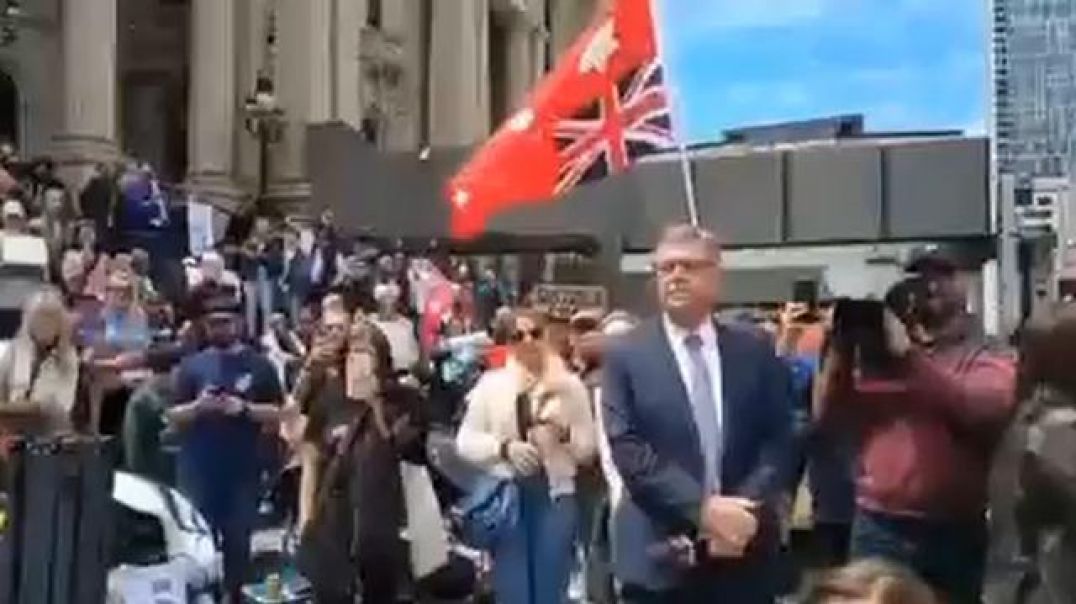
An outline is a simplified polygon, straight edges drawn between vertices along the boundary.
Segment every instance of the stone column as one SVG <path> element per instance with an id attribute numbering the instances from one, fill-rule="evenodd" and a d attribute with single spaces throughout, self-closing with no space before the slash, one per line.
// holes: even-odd
<path id="1" fill-rule="evenodd" d="M 528 16 L 521 12 L 512 16 L 506 48 L 507 56 L 507 86 L 510 115 L 521 107 L 532 88 L 534 81 L 532 51 L 532 24 Z"/>
<path id="2" fill-rule="evenodd" d="M 395 151 L 416 150 L 420 142 L 421 115 L 426 99 L 422 98 L 424 87 L 423 79 L 425 62 L 429 59 L 423 56 L 423 43 L 422 0 L 393 0 L 382 4 L 384 33 L 400 42 L 400 77 L 395 98 L 397 103 L 394 114 L 390 117 L 386 142 L 387 148 Z"/>
<path id="3" fill-rule="evenodd" d="M 63 106 L 61 131 L 54 137 L 57 158 L 62 167 L 62 173 L 70 186 L 80 188 L 92 173 L 92 165 L 97 162 L 114 160 L 117 156 L 116 134 L 117 106 L 116 50 L 117 44 L 117 0 L 64 0 L 62 8 Z"/>
<path id="4" fill-rule="evenodd" d="M 242 194 L 234 184 L 234 164 L 236 145 L 238 108 L 241 95 L 236 86 L 235 0 L 193 0 L 191 7 L 191 86 L 188 112 L 190 121 L 189 138 L 188 187 L 205 201 L 230 212 L 239 208 Z"/>
<path id="5" fill-rule="evenodd" d="M 244 99 L 254 91 L 259 71 L 268 70 L 271 66 L 270 55 L 267 46 L 267 28 L 270 17 L 270 5 L 268 0 L 236 0 L 237 4 L 236 30 L 238 55 L 237 68 L 237 98 Z M 237 132 L 237 181 L 243 184 L 250 191 L 256 190 L 258 179 L 260 145 L 256 138 L 245 131 L 245 127 L 240 123 Z"/>
<path id="6" fill-rule="evenodd" d="M 432 44 L 430 78 L 430 142 L 432 147 L 453 147 L 470 145 L 480 140 L 488 133 L 489 111 L 489 92 L 487 52 L 488 41 L 488 0 L 454 0 L 449 2 L 434 0 L 432 13 Z"/>
<path id="7" fill-rule="evenodd" d="M 554 63 L 576 40 L 579 35 L 592 21 L 598 4 L 596 0 L 555 0 L 552 6 L 552 50 L 554 54 Z"/>
<path id="8" fill-rule="evenodd" d="M 368 8 L 367 0 L 332 0 L 332 8 L 333 12 L 331 21 L 333 45 L 331 49 L 333 62 L 334 75 L 332 118 L 342 121 L 355 129 L 360 128 L 363 115 L 362 94 L 363 77 L 360 56 L 362 38 L 367 20 Z"/>
<path id="9" fill-rule="evenodd" d="M 537 83 L 544 75 L 546 71 L 546 61 L 547 49 L 550 44 L 550 33 L 546 27 L 546 0 L 530 0 L 528 4 L 528 13 L 532 26 L 529 33 L 531 48 L 531 68 L 530 73 L 532 84 Z"/>
<path id="10" fill-rule="evenodd" d="M 269 198 L 286 211 L 301 211 L 309 199 L 310 187 L 307 176 L 306 128 L 311 123 L 326 122 L 332 115 L 333 102 L 332 27 L 332 0 L 278 0 L 277 20 L 279 52 L 277 58 L 276 80 L 279 103 L 284 113 L 285 127 L 282 141 L 273 147 L 273 171 L 269 189 Z"/>

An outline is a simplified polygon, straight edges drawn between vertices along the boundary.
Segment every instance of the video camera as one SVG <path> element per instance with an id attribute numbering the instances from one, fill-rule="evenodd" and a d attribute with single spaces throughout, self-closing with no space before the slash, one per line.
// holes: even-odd
<path id="1" fill-rule="evenodd" d="M 925 302 L 929 292 L 929 282 L 921 276 L 914 276 L 903 280 L 894 285 L 886 295 L 884 301 L 865 299 L 840 299 L 835 303 L 833 321 L 833 343 L 847 358 L 851 358 L 861 370 L 869 374 L 884 375 L 892 373 L 895 361 L 888 348 L 885 330 L 885 312 L 890 310 L 911 332 L 915 326 L 922 325 L 925 311 Z"/>

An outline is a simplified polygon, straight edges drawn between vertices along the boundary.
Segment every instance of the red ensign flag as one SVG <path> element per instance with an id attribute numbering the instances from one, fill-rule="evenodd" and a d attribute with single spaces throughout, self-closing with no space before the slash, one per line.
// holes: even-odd
<path id="1" fill-rule="evenodd" d="M 668 98 L 658 54 L 650 0 L 617 0 L 610 14 L 589 28 L 534 90 L 527 104 L 504 124 L 447 185 L 446 195 L 453 207 L 452 231 L 455 237 L 472 238 L 482 233 L 489 217 L 515 205 L 548 201 L 587 181 L 599 179 L 626 169 L 639 157 L 666 149 L 674 144 Z"/>

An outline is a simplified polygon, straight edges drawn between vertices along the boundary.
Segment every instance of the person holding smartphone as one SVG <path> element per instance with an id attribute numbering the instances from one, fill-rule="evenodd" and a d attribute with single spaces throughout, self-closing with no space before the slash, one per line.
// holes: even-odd
<path id="1" fill-rule="evenodd" d="M 234 298 L 227 297 L 208 301 L 203 321 L 208 347 L 182 360 L 176 379 L 176 404 L 166 414 L 167 420 L 179 433 L 180 450 L 177 461 L 178 485 L 206 518 L 215 532 L 223 550 L 225 591 L 233 602 L 239 602 L 250 561 L 250 540 L 257 514 L 260 469 L 259 444 L 265 427 L 278 422 L 280 406 L 284 397 L 279 379 L 271 362 L 256 350 L 242 343 L 240 336 L 242 329 L 240 308 Z"/>

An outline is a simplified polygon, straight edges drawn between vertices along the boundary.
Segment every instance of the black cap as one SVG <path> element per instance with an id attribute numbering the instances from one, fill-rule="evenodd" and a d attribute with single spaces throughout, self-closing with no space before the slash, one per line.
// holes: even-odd
<path id="1" fill-rule="evenodd" d="M 905 268 L 906 272 L 916 274 L 950 275 L 960 270 L 960 263 L 956 256 L 948 250 L 937 246 L 928 246 L 913 251 Z"/>
<path id="2" fill-rule="evenodd" d="M 213 315 L 237 315 L 241 313 L 241 309 L 237 300 L 231 296 L 222 295 L 212 297 L 206 302 L 203 308 L 203 315 L 207 317 Z"/>

